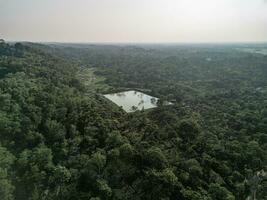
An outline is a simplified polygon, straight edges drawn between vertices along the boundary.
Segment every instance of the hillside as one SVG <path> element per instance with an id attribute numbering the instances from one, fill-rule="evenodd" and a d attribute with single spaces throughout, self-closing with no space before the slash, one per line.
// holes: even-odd
<path id="1" fill-rule="evenodd" d="M 26 43 L 9 44 L 2 42 L 0 48 L 0 199 L 34 200 L 45 199 L 95 200 L 99 199 L 170 200 L 243 200 L 256 191 L 257 199 L 267 200 L 267 182 L 264 174 L 267 168 L 267 55 L 241 50 L 239 45 L 187 45 L 181 46 L 141 45 L 137 46 L 49 44 L 45 45 Z M 120 91 L 126 88 L 139 88 L 147 91 L 150 95 L 174 102 L 174 106 L 160 106 L 148 111 L 139 111 L 129 114 L 104 99 L 101 94 Z M 249 49 L 266 47 L 251 46 Z M 257 175 L 262 172 L 262 176 Z"/>

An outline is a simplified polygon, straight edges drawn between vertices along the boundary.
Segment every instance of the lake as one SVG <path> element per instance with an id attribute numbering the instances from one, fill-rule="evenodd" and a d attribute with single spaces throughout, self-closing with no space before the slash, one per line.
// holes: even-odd
<path id="1" fill-rule="evenodd" d="M 238 48 L 238 50 L 245 52 L 252 53 L 256 53 L 264 55 L 267 55 L 267 49 L 265 48 L 256 49 L 252 48 Z"/>
<path id="2" fill-rule="evenodd" d="M 144 93 L 132 90 L 130 91 L 128 91 L 110 94 L 104 95 L 105 97 L 117 105 L 122 107 L 123 109 L 124 110 L 129 113 L 137 110 L 148 109 L 157 107 L 157 104 L 158 98 L 145 94 Z"/>

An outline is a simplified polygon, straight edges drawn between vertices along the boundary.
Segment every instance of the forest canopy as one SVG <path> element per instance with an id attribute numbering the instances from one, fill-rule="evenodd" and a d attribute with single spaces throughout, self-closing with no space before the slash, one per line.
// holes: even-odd
<path id="1" fill-rule="evenodd" d="M 266 45 L 140 45 L 134 46 L 65 44 L 7 43 L 1 40 L 0 45 L 0 200 L 75 199 L 79 200 L 130 199 L 141 200 L 145 199 L 174 200 L 243 200 L 250 196 L 256 195 L 257 199 L 267 200 L 267 64 Z M 136 88 L 161 99 L 173 102 L 172 106 L 160 105 L 156 108 L 145 111 L 138 111 L 128 114 L 105 99 L 102 94 Z"/>

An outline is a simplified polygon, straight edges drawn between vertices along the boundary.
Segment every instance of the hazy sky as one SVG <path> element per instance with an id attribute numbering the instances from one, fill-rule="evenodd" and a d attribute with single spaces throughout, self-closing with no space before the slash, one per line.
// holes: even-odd
<path id="1" fill-rule="evenodd" d="M 164 42 L 220 42 L 267 41 L 267 0 L 0 0 L 0 38 L 7 40 L 47 41 L 64 42 L 155 42 L 159 43 Z"/>

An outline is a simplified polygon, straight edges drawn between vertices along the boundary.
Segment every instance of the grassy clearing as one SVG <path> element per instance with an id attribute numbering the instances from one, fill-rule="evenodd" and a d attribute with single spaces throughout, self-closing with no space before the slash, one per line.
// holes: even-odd
<path id="1" fill-rule="evenodd" d="M 95 75 L 96 68 L 81 68 L 81 70 L 77 73 L 77 77 L 87 89 L 88 92 L 97 92 L 104 93 L 111 88 L 110 87 L 110 86 L 105 83 L 105 79 L 106 78 Z"/>

